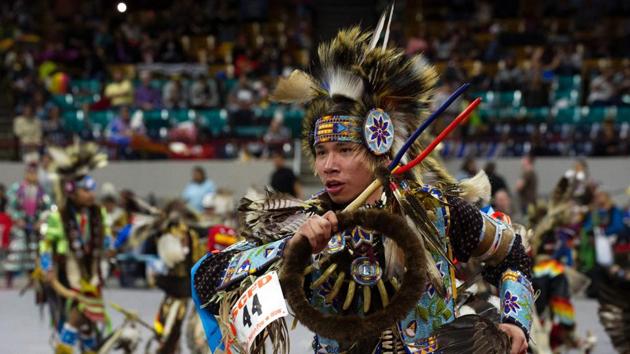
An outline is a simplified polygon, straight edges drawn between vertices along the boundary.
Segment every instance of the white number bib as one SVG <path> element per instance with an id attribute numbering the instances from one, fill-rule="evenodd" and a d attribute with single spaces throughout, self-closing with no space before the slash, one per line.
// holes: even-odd
<path id="1" fill-rule="evenodd" d="M 272 322 L 277 319 L 288 315 L 288 312 L 280 284 L 277 272 L 273 271 L 258 278 L 241 296 L 235 305 L 231 308 L 231 316 L 233 327 L 239 342 L 243 344 L 248 352 L 256 336 L 266 327 Z"/>

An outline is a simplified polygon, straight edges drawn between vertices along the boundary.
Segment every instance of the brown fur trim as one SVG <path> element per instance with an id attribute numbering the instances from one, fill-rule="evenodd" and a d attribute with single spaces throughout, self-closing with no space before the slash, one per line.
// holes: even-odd
<path id="1" fill-rule="evenodd" d="M 426 271 L 423 267 L 426 255 L 420 241 L 402 217 L 391 213 L 375 210 L 360 210 L 350 213 L 337 214 L 340 229 L 346 229 L 356 225 L 379 232 L 394 240 L 405 252 L 406 272 L 402 281 L 402 285 L 398 292 L 392 297 L 389 305 L 365 316 L 353 315 L 337 315 L 323 314 L 311 305 L 305 295 L 303 284 L 304 280 L 303 272 L 311 258 L 311 248 L 306 238 L 301 238 L 285 250 L 284 262 L 280 274 L 280 279 L 287 301 L 295 313 L 297 319 L 314 332 L 321 336 L 339 341 L 342 345 L 356 342 L 364 338 L 377 337 L 385 330 L 404 318 L 416 305 L 423 292 L 426 281 Z"/>

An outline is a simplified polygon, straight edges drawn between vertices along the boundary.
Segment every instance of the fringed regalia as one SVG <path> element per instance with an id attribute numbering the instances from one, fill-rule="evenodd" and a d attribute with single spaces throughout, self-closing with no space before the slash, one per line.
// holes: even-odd
<path id="1" fill-rule="evenodd" d="M 87 174 L 93 169 L 104 166 L 106 162 L 106 156 L 99 153 L 96 144 L 74 145 L 64 150 L 53 148 L 50 151 L 54 161 L 57 182 L 57 203 L 47 218 L 39 249 L 38 272 L 46 281 L 44 287 L 45 292 L 48 296 L 47 301 L 53 309 L 53 324 L 58 334 L 56 353 L 72 353 L 74 346 L 78 344 L 84 353 L 92 353 L 96 351 L 102 330 L 106 321 L 105 308 L 102 296 L 103 278 L 107 275 L 102 267 L 108 248 L 111 243 L 109 230 L 105 223 L 106 213 L 97 203 L 87 206 L 79 205 L 72 196 L 81 188 L 92 194 L 96 187 L 94 180 Z"/>
<path id="2" fill-rule="evenodd" d="M 305 201 L 270 193 L 264 201 L 243 200 L 240 206 L 241 226 L 240 235 L 246 239 L 221 252 L 207 254 L 192 268 L 193 297 L 203 322 L 212 352 L 244 350 L 235 339 L 229 311 L 242 293 L 260 276 L 274 270 L 279 271 L 284 295 L 299 321 L 316 333 L 312 349 L 317 353 L 412 353 L 457 352 L 502 353 L 509 347 L 509 339 L 492 324 L 478 317 L 466 317 L 457 323 L 454 261 L 465 262 L 475 256 L 484 262 L 483 277 L 499 289 L 501 301 L 501 322 L 516 324 L 528 335 L 534 306 L 530 281 L 530 261 L 521 243 L 521 237 L 507 225 L 482 213 L 472 203 L 489 195 L 489 184 L 484 173 L 459 184 L 447 173 L 436 159 L 430 156 L 421 165 L 401 175 L 392 175 L 380 167 L 390 160 L 424 118 L 437 76 L 434 69 L 420 55 L 409 58 L 399 49 L 387 47 L 388 28 L 385 13 L 375 32 L 363 32 L 357 28 L 343 30 L 331 41 L 319 46 L 317 78 L 299 70 L 280 81 L 272 97 L 281 102 L 303 102 L 307 104 L 303 135 L 304 151 L 315 161 L 315 145 L 327 142 L 347 142 L 360 144 L 365 151 L 363 155 L 386 188 L 378 201 L 353 213 L 339 213 L 340 229 L 321 253 L 311 256 L 308 248 L 286 247 L 288 241 L 309 216 L 330 211 L 341 212 L 345 205 L 336 205 L 325 192 Z M 258 337 L 250 351 L 261 353 L 263 340 L 269 339 L 277 352 L 288 351 L 288 330 L 282 318 L 272 323 Z M 411 146 L 402 162 L 408 161 L 422 150 L 422 140 Z M 435 180 L 433 186 L 422 182 L 426 177 Z M 379 45 L 382 33 L 386 39 Z"/>

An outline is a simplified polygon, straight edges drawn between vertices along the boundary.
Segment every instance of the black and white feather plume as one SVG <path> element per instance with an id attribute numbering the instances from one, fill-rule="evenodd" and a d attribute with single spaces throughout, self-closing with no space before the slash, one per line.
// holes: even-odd
<path id="1" fill-rule="evenodd" d="M 298 229 L 313 213 L 317 209 L 316 200 L 302 201 L 288 194 L 272 192 L 268 190 L 265 198 L 260 200 L 253 200 L 246 198 L 242 198 L 238 209 L 241 228 L 240 233 L 243 237 L 265 243 L 281 239 L 294 234 Z"/>
<path id="2" fill-rule="evenodd" d="M 510 340 L 506 333 L 500 330 L 496 323 L 482 316 L 476 315 L 464 315 L 456 319 L 452 322 L 441 327 L 435 332 L 437 343 L 440 353 L 447 354 L 502 354 L 509 353 L 511 345 Z"/>

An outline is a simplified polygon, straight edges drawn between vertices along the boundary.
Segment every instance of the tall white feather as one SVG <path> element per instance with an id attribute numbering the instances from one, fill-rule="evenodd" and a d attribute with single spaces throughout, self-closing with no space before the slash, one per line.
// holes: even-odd
<path id="1" fill-rule="evenodd" d="M 385 50 L 387 47 L 388 40 L 389 38 L 391 23 L 392 20 L 395 3 L 395 2 L 391 4 L 390 10 L 389 17 L 387 26 L 384 39 L 382 46 L 382 50 Z"/>
<path id="2" fill-rule="evenodd" d="M 355 100 L 359 100 L 363 94 L 364 90 L 363 80 L 359 77 L 345 70 L 331 69 L 327 72 L 327 81 L 329 85 L 329 96 L 340 95 Z"/>
<path id="3" fill-rule="evenodd" d="M 379 20 L 378 24 L 374 32 L 369 45 L 369 50 L 373 50 L 377 45 L 379 39 L 386 19 L 387 13 L 387 11 L 384 11 L 381 16 Z"/>

